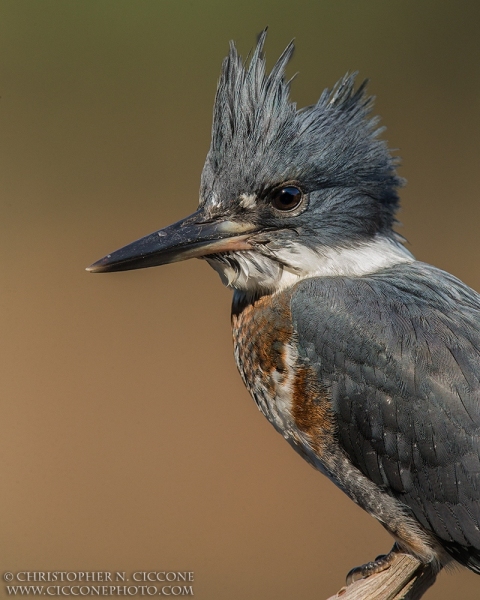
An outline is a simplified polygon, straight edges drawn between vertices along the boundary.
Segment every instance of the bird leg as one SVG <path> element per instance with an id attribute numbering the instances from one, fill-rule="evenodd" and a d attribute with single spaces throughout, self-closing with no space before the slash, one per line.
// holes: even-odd
<path id="1" fill-rule="evenodd" d="M 360 579 L 368 578 L 372 575 L 379 573 L 389 568 L 397 554 L 402 552 L 396 542 L 391 551 L 385 555 L 379 555 L 375 560 L 350 570 L 346 578 L 346 582 L 347 586 Z"/>

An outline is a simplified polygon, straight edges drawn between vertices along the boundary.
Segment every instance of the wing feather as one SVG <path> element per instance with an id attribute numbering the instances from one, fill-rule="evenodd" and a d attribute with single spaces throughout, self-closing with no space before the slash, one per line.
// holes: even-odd
<path id="1" fill-rule="evenodd" d="M 465 548 L 480 550 L 480 296 L 452 276 L 422 263 L 403 264 L 368 276 L 356 278 L 336 277 L 305 280 L 298 285 L 292 297 L 292 314 L 300 355 L 313 366 L 320 380 L 330 390 L 333 409 L 336 416 L 338 442 L 354 464 L 370 479 L 408 506 L 420 523 L 451 546 L 452 554 L 461 555 Z"/>

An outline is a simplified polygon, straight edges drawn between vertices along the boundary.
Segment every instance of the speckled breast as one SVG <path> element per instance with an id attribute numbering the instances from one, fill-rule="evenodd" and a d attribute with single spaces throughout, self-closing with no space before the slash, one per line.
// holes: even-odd
<path id="1" fill-rule="evenodd" d="M 309 462 L 317 463 L 333 430 L 333 421 L 330 404 L 316 374 L 311 367 L 299 358 L 290 309 L 291 292 L 287 291 L 280 294 L 262 297 L 250 303 L 234 300 L 232 311 L 232 323 L 235 359 L 244 383 L 261 411 L 274 426 Z"/>

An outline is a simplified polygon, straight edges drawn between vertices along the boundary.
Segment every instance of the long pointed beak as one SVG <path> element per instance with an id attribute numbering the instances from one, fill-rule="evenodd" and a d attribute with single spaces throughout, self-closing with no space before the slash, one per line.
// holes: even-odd
<path id="1" fill-rule="evenodd" d="M 131 270 L 156 266 L 184 260 L 191 258 L 200 258 L 215 253 L 251 249 L 248 238 L 257 228 L 251 223 L 238 223 L 230 220 L 207 222 L 203 220 L 204 216 L 200 210 L 188 217 L 165 228 L 144 237 L 106 256 L 88 267 L 87 271 L 97 273 Z"/>

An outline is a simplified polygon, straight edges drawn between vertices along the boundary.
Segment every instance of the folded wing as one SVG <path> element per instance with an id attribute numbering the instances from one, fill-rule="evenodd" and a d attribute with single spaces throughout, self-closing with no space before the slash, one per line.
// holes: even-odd
<path id="1" fill-rule="evenodd" d="M 305 280 L 296 287 L 291 305 L 300 356 L 311 364 L 319 378 L 329 391 L 336 419 L 338 443 L 355 466 L 373 482 L 406 505 L 423 527 L 435 534 L 449 553 L 457 560 L 476 571 L 480 571 L 480 295 L 450 275 L 420 262 L 397 266 L 368 276 L 356 278 L 334 277 Z"/>

